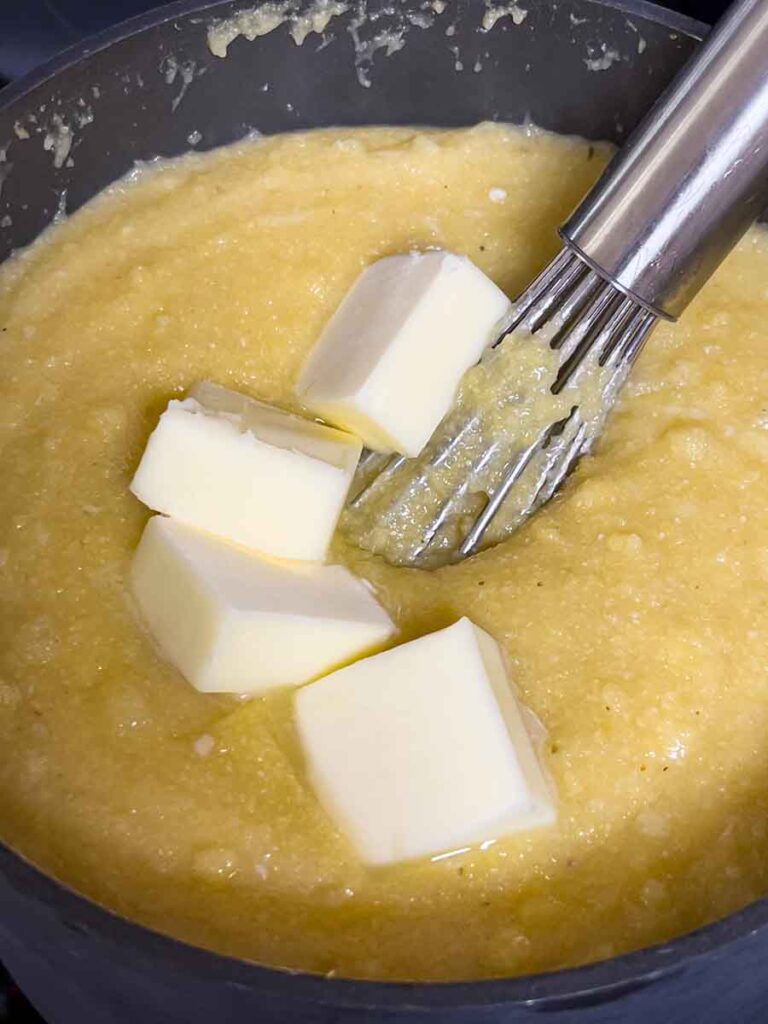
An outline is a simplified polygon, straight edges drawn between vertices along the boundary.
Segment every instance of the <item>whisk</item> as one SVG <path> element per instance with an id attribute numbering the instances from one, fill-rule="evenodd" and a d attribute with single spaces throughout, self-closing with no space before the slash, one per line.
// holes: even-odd
<path id="1" fill-rule="evenodd" d="M 562 250 L 516 301 L 495 345 L 503 349 L 531 336 L 555 354 L 549 386 L 557 416 L 523 445 L 483 430 L 487 409 L 453 407 L 418 458 L 364 453 L 342 522 L 350 539 L 398 564 L 432 566 L 461 559 L 506 535 L 551 498 L 577 461 L 594 443 L 625 379 L 659 318 L 675 320 L 761 211 L 768 182 L 768 0 L 738 0 L 644 119 L 561 230 Z M 534 396 L 522 393 L 511 404 L 511 415 L 519 419 Z M 450 477 L 450 465 L 457 467 L 457 479 Z"/>

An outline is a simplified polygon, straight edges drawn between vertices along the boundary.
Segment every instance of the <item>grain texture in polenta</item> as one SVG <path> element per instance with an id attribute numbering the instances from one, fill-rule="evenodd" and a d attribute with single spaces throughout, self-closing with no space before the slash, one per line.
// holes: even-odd
<path id="1" fill-rule="evenodd" d="M 127 490 L 147 437 L 168 400 L 204 378 L 289 406 L 298 369 L 328 318 L 363 267 L 386 254 L 437 246 L 467 255 L 511 296 L 556 250 L 555 228 L 594 179 L 607 154 L 579 141 L 486 126 L 450 133 L 375 128 L 277 137 L 162 166 L 106 193 L 0 269 L 0 834 L 68 883 L 119 911 L 191 941 L 273 964 L 376 978 L 468 978 L 547 969 L 601 957 L 666 938 L 738 908 L 768 890 L 768 247 L 758 229 L 749 234 L 679 323 L 656 331 L 594 457 L 584 461 L 559 498 L 510 540 L 459 566 L 430 573 L 393 568 L 337 542 L 335 556 L 372 581 L 406 639 L 469 615 L 506 647 L 521 696 L 549 729 L 545 760 L 559 791 L 559 824 L 450 859 L 365 871 L 327 822 L 301 775 L 285 697 L 249 703 L 198 693 L 159 659 L 127 596 L 126 575 L 147 514 Z"/>

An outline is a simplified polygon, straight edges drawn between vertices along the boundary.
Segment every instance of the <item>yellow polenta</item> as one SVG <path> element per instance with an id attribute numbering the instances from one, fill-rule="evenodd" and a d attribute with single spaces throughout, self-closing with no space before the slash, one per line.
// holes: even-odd
<path id="1" fill-rule="evenodd" d="M 394 568 L 339 541 L 333 555 L 372 581 L 406 639 L 468 615 L 506 647 L 520 693 L 549 731 L 544 757 L 559 794 L 559 824 L 451 858 L 376 871 L 362 868 L 320 810 L 301 773 L 286 695 L 251 703 L 199 694 L 157 655 L 129 600 L 125 577 L 147 514 L 127 486 L 160 409 L 202 377 L 289 406 L 298 368 L 359 270 L 380 256 L 432 245 L 466 254 L 512 296 L 556 250 L 555 228 L 598 174 L 608 152 L 581 141 L 484 126 L 444 133 L 398 129 L 328 131 L 255 141 L 161 166 L 107 192 L 0 269 L 0 835 L 52 873 L 120 912 L 199 944 L 273 964 L 376 978 L 466 978 L 542 970 L 602 957 L 668 937 L 731 911 L 768 891 L 768 245 L 758 229 L 749 235 L 679 323 L 656 331 L 594 456 L 584 461 L 559 497 L 511 539 L 461 565 L 430 573 Z"/>

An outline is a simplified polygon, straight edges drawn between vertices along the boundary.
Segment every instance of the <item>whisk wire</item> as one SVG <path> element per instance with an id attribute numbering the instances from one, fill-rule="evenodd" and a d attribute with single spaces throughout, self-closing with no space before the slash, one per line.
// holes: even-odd
<path id="1" fill-rule="evenodd" d="M 494 521 L 520 484 L 515 515 L 505 516 L 503 527 L 510 530 L 551 498 L 582 455 L 598 436 L 607 412 L 657 320 L 656 315 L 602 277 L 575 252 L 565 247 L 519 297 L 496 343 L 514 344 L 514 331 L 523 331 L 540 336 L 558 355 L 557 372 L 549 388 L 554 395 L 574 395 L 570 413 L 544 428 L 532 443 L 508 455 L 494 440 L 472 461 L 449 496 L 438 501 L 432 518 L 416 545 L 410 549 L 408 564 L 436 564 L 437 557 L 444 561 L 465 557 L 480 549 Z M 450 412 L 418 462 L 401 456 L 367 454 L 361 462 L 358 487 L 348 506 L 357 511 L 374 500 L 382 487 L 403 472 L 403 489 L 392 498 L 390 509 L 404 511 L 430 484 L 430 473 L 452 455 L 482 418 L 482 410 L 462 421 Z M 452 516 L 463 523 L 469 506 L 484 498 L 482 507 L 473 513 L 458 541 L 446 540 L 445 528 Z M 599 398 L 585 411 L 583 387 L 590 381 Z M 483 472 L 492 480 L 492 485 L 483 484 Z M 377 514 L 383 513 L 377 503 L 371 506 Z"/>

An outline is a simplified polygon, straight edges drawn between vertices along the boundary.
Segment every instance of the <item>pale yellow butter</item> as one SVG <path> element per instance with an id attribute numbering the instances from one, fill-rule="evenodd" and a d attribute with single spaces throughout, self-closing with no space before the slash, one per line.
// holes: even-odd
<path id="1" fill-rule="evenodd" d="M 368 448 L 417 456 L 452 403 L 461 377 L 498 335 L 499 323 L 511 309 L 505 294 L 467 258 L 439 250 L 386 257 L 369 266 L 359 277 L 324 330 L 297 380 L 297 394 L 309 409 L 333 423 L 361 436 Z"/>
<path id="2" fill-rule="evenodd" d="M 360 455 L 361 442 L 353 436 L 294 415 L 216 385 L 205 383 L 195 388 L 188 399 L 170 402 L 151 437 L 130 488 L 134 494 L 154 511 L 164 513 L 229 540 L 280 558 L 318 560 L 324 559 Z"/>
<path id="3" fill-rule="evenodd" d="M 150 519 L 134 557 L 131 578 L 132 590 L 141 612 L 164 656 L 200 691 L 259 694 L 273 688 L 304 683 L 384 644 L 394 633 L 393 623 L 367 586 L 344 567 L 267 559 L 172 519 L 157 516 Z"/>
<path id="4" fill-rule="evenodd" d="M 311 780 L 327 812 L 353 844 L 360 858 L 371 864 L 384 864 L 449 851 L 554 822 L 555 808 L 525 723 L 524 713 L 510 687 L 500 649 L 492 637 L 465 618 L 450 627 L 351 665 L 298 691 L 295 697 L 296 718 Z"/>

